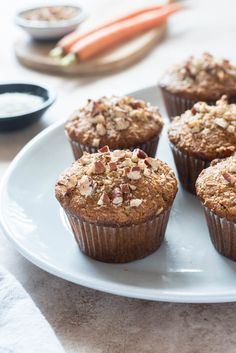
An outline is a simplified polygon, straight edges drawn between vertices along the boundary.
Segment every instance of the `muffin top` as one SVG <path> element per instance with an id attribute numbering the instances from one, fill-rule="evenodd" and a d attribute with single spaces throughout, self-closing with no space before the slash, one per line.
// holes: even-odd
<path id="1" fill-rule="evenodd" d="M 236 151 L 236 104 L 228 104 L 226 96 L 222 96 L 220 100 L 216 102 L 216 106 L 211 106 L 203 102 L 196 103 L 191 110 L 187 111 L 180 116 L 175 118 L 171 123 L 168 134 L 170 140 L 176 147 L 189 155 L 205 160 L 211 160 L 215 158 L 222 158 L 230 156 Z"/>
<path id="2" fill-rule="evenodd" d="M 211 166 L 203 170 L 199 176 L 196 183 L 196 187 L 197 195 L 206 207 L 210 209 L 215 213 L 220 216 L 236 222 L 236 155 L 230 157 L 223 160 L 216 160 L 212 161 Z"/>
<path id="3" fill-rule="evenodd" d="M 128 150 L 116 150 L 111 153 L 107 145 L 96 153 L 92 154 L 86 153 L 60 176 L 56 184 L 56 197 L 64 209 L 71 214 L 93 223 L 97 223 L 111 225 L 119 225 L 136 224 L 145 221 L 162 213 L 170 207 L 175 197 L 177 190 L 177 182 L 173 171 L 162 161 L 148 157 L 144 151 L 136 149 L 132 152 Z"/>
<path id="4" fill-rule="evenodd" d="M 163 124 L 158 108 L 150 105 L 141 100 L 137 100 L 129 96 L 119 97 L 113 96 L 109 98 L 103 97 L 97 100 L 88 100 L 86 105 L 75 112 L 71 118 L 66 123 L 65 128 L 70 138 L 82 144 L 98 148 L 108 144 L 111 149 L 126 148 L 134 146 L 153 138 L 161 132 Z"/>
<path id="5" fill-rule="evenodd" d="M 197 58 L 192 56 L 182 63 L 173 66 L 165 73 L 160 82 L 160 86 L 173 93 L 175 93 L 186 98 L 200 100 L 218 100 L 224 93 L 230 97 L 236 94 L 236 66 L 234 66 L 227 60 L 214 58 L 210 53 L 204 53 L 201 57 Z"/>

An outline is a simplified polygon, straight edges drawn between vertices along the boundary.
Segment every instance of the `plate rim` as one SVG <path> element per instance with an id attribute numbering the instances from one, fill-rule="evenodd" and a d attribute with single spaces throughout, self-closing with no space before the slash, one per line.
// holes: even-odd
<path id="1" fill-rule="evenodd" d="M 229 292 L 225 294 L 180 294 L 172 293 L 168 288 L 164 293 L 154 289 L 146 293 L 143 292 L 144 287 L 139 287 L 137 291 L 134 286 L 124 285 L 121 284 L 119 289 L 117 288 L 107 287 L 105 281 L 100 279 L 95 282 L 88 280 L 84 277 L 76 277 L 61 270 L 59 270 L 53 265 L 52 265 L 45 260 L 40 259 L 38 255 L 33 255 L 12 236 L 3 215 L 4 202 L 3 202 L 5 186 L 6 186 L 10 176 L 15 167 L 24 155 L 36 144 L 43 138 L 59 129 L 64 125 L 65 121 L 60 121 L 49 126 L 35 136 L 19 151 L 10 164 L 4 174 L 0 183 L 0 227 L 3 233 L 8 240 L 24 258 L 43 270 L 58 277 L 63 279 L 85 287 L 116 295 L 132 298 L 157 301 L 181 303 L 215 303 L 232 302 L 236 301 L 236 287 L 235 289 L 235 293 Z M 152 85 L 129 93 L 131 96 L 157 87 Z M 133 287 L 133 291 L 129 289 Z"/>

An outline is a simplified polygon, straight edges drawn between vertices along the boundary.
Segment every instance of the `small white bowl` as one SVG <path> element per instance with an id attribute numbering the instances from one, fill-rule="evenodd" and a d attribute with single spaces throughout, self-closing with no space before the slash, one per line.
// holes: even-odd
<path id="1" fill-rule="evenodd" d="M 79 5 L 72 5 L 68 4 L 62 5 L 57 5 L 53 4 L 51 5 L 43 6 L 39 6 L 31 8 L 28 8 L 17 13 L 15 17 L 15 23 L 20 27 L 26 31 L 33 39 L 42 40 L 57 40 L 61 38 L 65 35 L 70 33 L 74 31 L 77 27 L 87 16 L 87 15 L 83 8 Z M 71 7 L 75 9 L 78 13 L 70 19 L 54 21 L 50 22 L 41 20 L 30 20 L 24 17 L 28 12 L 39 9 L 44 8 L 48 8 L 50 7 Z"/>

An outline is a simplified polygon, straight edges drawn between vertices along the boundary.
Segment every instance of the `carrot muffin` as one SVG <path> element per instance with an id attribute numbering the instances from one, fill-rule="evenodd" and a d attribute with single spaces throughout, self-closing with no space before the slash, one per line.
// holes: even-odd
<path id="1" fill-rule="evenodd" d="M 88 100 L 87 104 L 75 112 L 65 126 L 66 131 L 74 153 L 75 159 L 81 157 L 84 151 L 93 153 L 103 146 L 108 145 L 111 150 L 130 148 L 128 149 L 141 148 L 149 155 L 155 157 L 160 134 L 163 126 L 163 121 L 159 113 L 159 109 L 141 100 L 137 100 L 129 96 L 119 97 L 113 96 L 109 98 L 103 97 L 97 100 Z"/>
<path id="2" fill-rule="evenodd" d="M 204 206 L 206 218 L 212 242 L 216 249 L 223 255 L 235 261 L 236 261 L 236 155 L 222 160 L 216 160 L 212 162 L 210 167 L 202 171 L 197 180 L 196 187 L 197 195 Z"/>
<path id="3" fill-rule="evenodd" d="M 182 63 L 171 67 L 164 75 L 161 80 L 159 85 L 161 89 L 169 117 L 171 118 L 181 114 L 188 109 L 191 109 L 194 104 L 199 101 L 203 101 L 213 105 L 225 93 L 228 97 L 230 102 L 236 102 L 236 67 L 227 60 L 214 58 L 211 54 L 205 53 L 199 58 L 197 58 L 192 56 Z"/>
<path id="4" fill-rule="evenodd" d="M 200 102 L 195 104 L 192 109 L 177 117 L 171 122 L 169 130 L 169 138 L 179 177 L 183 187 L 189 191 L 195 194 L 195 183 L 199 174 L 204 168 L 208 167 L 211 161 L 216 158 L 224 158 L 232 155 L 236 150 L 236 104 L 228 104 L 226 96 L 223 96 L 213 107 L 204 102 Z"/>
<path id="5" fill-rule="evenodd" d="M 168 220 L 171 207 L 177 191 L 177 182 L 173 171 L 162 161 L 148 157 L 144 151 L 136 149 L 132 152 L 128 150 L 114 150 L 112 153 L 106 145 L 96 153 L 92 154 L 86 153 L 59 177 L 55 187 L 56 197 L 65 211 L 76 239 L 81 250 L 87 255 L 100 261 L 117 263 L 126 262 L 142 258 L 150 254 L 159 248 L 163 239 Z"/>

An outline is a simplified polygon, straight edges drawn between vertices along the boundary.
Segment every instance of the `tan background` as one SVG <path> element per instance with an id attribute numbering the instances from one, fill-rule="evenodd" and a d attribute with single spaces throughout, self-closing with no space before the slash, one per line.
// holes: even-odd
<path id="1" fill-rule="evenodd" d="M 195 305 L 162 303 L 128 299 L 102 293 L 72 284 L 48 274 L 32 265 L 16 252 L 2 235 L 0 241 L 0 264 L 9 269 L 20 281 L 49 321 L 68 353 L 211 353 L 236 353 L 236 317 L 235 312 L 236 304 Z M 193 1 L 194 9 L 171 18 L 169 33 L 165 41 L 160 45 L 145 59 L 128 69 L 116 74 L 99 77 L 79 78 L 70 79 L 45 75 L 25 69 L 18 64 L 14 58 L 12 45 L 15 38 L 22 33 L 12 25 L 12 19 L 17 8 L 34 4 L 29 0 L 1 0 L 0 5 L 0 41 L 2 45 L 0 53 L 1 80 L 22 81 L 34 81 L 51 85 L 58 93 L 57 102 L 40 123 L 23 131 L 10 134 L 0 134 L 0 176 L 19 149 L 35 134 L 51 122 L 66 118 L 71 111 L 86 98 L 113 93 L 120 94 L 154 84 L 165 68 L 170 64 L 192 53 L 197 53 L 208 50 L 217 55 L 236 60 L 235 36 L 236 32 L 236 0 L 227 0 L 223 1 L 209 0 Z M 147 4 L 148 0 L 119 0 L 120 6 L 125 9 L 129 3 Z M 82 1 L 91 11 L 99 1 L 84 0 Z M 113 0 L 109 0 L 109 6 L 112 6 Z"/>

